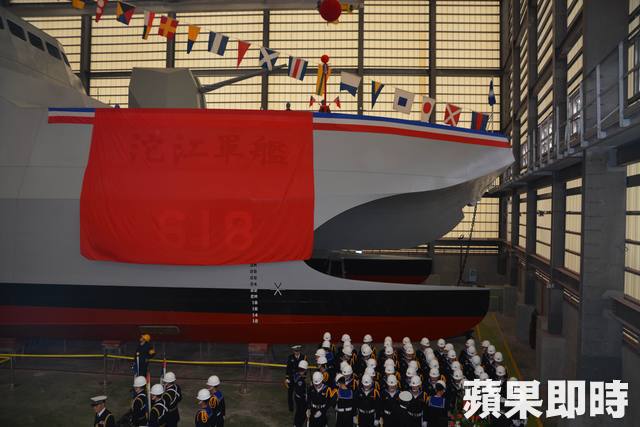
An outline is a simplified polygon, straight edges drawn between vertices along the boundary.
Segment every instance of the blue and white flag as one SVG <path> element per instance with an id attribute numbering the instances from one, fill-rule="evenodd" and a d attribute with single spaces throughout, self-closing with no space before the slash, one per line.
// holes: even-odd
<path id="1" fill-rule="evenodd" d="M 414 102 L 415 94 L 401 89 L 395 88 L 393 110 L 406 114 L 410 114 L 413 102 Z"/>
<path id="2" fill-rule="evenodd" d="M 272 70 L 279 56 L 280 53 L 265 47 L 260 47 L 259 60 L 259 65 L 265 69 Z"/>
<path id="3" fill-rule="evenodd" d="M 288 74 L 289 76 L 298 80 L 302 81 L 306 74 L 307 69 L 308 61 L 301 58 L 291 56 L 289 57 Z"/>
<path id="4" fill-rule="evenodd" d="M 226 50 L 227 44 L 229 40 L 229 37 L 223 34 L 214 32 L 211 31 L 209 35 L 208 47 L 208 51 L 216 53 L 221 56 L 223 56 Z"/>
<path id="5" fill-rule="evenodd" d="M 361 81 L 362 80 L 361 76 L 354 74 L 346 72 L 341 72 L 341 76 L 340 91 L 344 90 L 348 92 L 353 96 L 356 96 L 357 91 Z"/>
<path id="6" fill-rule="evenodd" d="M 490 81 L 489 89 L 488 102 L 491 107 L 493 107 L 496 103 L 496 99 L 495 95 L 494 88 L 493 80 Z"/>

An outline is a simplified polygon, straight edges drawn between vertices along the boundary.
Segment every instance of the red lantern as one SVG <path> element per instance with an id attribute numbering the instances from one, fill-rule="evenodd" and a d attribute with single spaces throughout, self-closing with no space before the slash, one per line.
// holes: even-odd
<path id="1" fill-rule="evenodd" d="M 321 0 L 318 10 L 323 19 L 324 19 L 328 22 L 332 22 L 337 21 L 340 16 L 342 12 L 341 3 L 337 0 Z"/>

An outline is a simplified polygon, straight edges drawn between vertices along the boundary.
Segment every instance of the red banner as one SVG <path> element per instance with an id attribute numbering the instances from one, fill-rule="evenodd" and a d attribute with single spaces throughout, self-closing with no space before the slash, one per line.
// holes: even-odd
<path id="1" fill-rule="evenodd" d="M 80 204 L 81 252 L 87 259 L 150 264 L 210 265 L 256 263 L 306 259 L 311 256 L 313 240 L 314 183 L 313 178 L 313 126 L 311 113 L 269 111 L 164 109 L 97 109 L 88 164 L 85 173 Z"/>

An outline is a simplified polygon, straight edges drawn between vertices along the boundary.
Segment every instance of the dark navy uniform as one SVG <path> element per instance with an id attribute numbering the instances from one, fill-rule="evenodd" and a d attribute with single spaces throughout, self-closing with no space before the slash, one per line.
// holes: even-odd
<path id="1" fill-rule="evenodd" d="M 406 427 L 422 427 L 422 423 L 425 418 L 425 411 L 426 407 L 429 397 L 426 393 L 421 391 L 417 396 L 412 394 L 413 398 L 407 405 L 406 409 L 409 416 L 409 424 L 406 425 Z"/>
<path id="2" fill-rule="evenodd" d="M 287 359 L 286 368 L 286 381 L 285 381 L 287 388 L 288 403 L 289 411 L 293 412 L 294 408 L 293 401 L 293 394 L 294 390 L 291 382 L 295 373 L 296 373 L 298 368 L 299 362 L 303 360 L 308 360 L 304 354 L 300 353 L 299 357 L 296 357 L 295 354 L 290 354 Z"/>
<path id="3" fill-rule="evenodd" d="M 434 395 L 429 398 L 426 409 L 425 418 L 427 422 L 429 427 L 448 427 L 448 408 L 446 400 L 446 397 L 442 396 Z"/>
<path id="4" fill-rule="evenodd" d="M 96 414 L 94 418 L 94 427 L 116 427 L 115 418 L 108 409 L 105 408 L 100 414 Z"/>
<path id="5" fill-rule="evenodd" d="M 196 413 L 195 418 L 195 427 L 215 427 L 212 423 L 214 420 L 212 416 L 211 408 L 207 407 L 203 409 L 199 409 Z"/>
<path id="6" fill-rule="evenodd" d="M 382 406 L 381 415 L 384 421 L 384 427 L 400 427 L 400 425 L 394 424 L 392 415 L 397 408 L 399 402 L 398 398 L 399 394 L 399 390 L 397 390 L 392 394 L 387 390 L 382 391 Z"/>
<path id="7" fill-rule="evenodd" d="M 366 391 L 362 388 L 359 389 L 356 394 L 356 404 L 358 420 L 358 427 L 374 427 L 374 421 L 380 419 L 382 404 L 382 399 L 379 391 L 372 387 L 370 390 Z"/>
<path id="8" fill-rule="evenodd" d="M 165 387 L 165 391 L 162 397 L 164 403 L 167 408 L 166 425 L 168 427 L 177 427 L 178 423 L 180 419 L 178 407 L 179 402 L 182 400 L 182 394 L 179 385 L 172 383 L 168 383 Z"/>
<path id="9" fill-rule="evenodd" d="M 141 393 L 137 393 L 132 401 L 131 408 L 131 422 L 135 427 L 142 426 L 146 426 L 148 422 L 147 403 L 147 397 L 144 391 L 139 392 Z"/>
<path id="10" fill-rule="evenodd" d="M 216 390 L 216 391 L 212 393 L 212 396 L 209 400 L 209 406 L 212 412 L 212 416 L 213 420 L 212 422 L 212 426 L 217 427 L 224 427 L 224 418 L 226 415 L 226 407 L 224 398 L 222 393 L 220 390 Z"/>
<path id="11" fill-rule="evenodd" d="M 307 399 L 307 387 L 306 377 L 299 373 L 295 373 L 293 379 L 293 384 L 295 408 L 294 419 L 294 427 L 303 427 L 306 419 Z"/>
<path id="12" fill-rule="evenodd" d="M 355 414 L 355 392 L 350 388 L 342 389 L 344 388 L 338 388 L 337 393 L 337 397 L 335 409 L 336 413 L 336 427 L 353 427 L 353 418 Z"/>
<path id="13" fill-rule="evenodd" d="M 152 407 L 149 416 L 149 420 L 148 427 L 162 427 L 166 426 L 167 407 L 162 399 L 160 399 L 152 403 Z"/>
<path id="14" fill-rule="evenodd" d="M 139 344 L 136 349 L 136 352 L 134 356 L 134 371 L 136 374 L 136 376 L 145 376 L 146 378 L 148 368 L 149 360 L 154 357 L 155 353 L 154 349 L 150 343 L 145 341 L 143 344 Z"/>
<path id="15" fill-rule="evenodd" d="M 309 427 L 325 427 L 327 424 L 327 411 L 334 401 L 337 393 L 335 389 L 330 388 L 323 384 L 319 391 L 313 386 L 309 386 L 307 393 L 307 406 L 310 412 L 309 423 Z"/>

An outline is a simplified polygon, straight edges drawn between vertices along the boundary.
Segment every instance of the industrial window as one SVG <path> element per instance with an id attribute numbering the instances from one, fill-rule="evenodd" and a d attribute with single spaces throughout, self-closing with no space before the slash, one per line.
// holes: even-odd
<path id="1" fill-rule="evenodd" d="M 552 34 L 553 25 L 552 12 L 552 0 L 538 0 L 537 5 L 537 68 L 539 73 L 547 66 L 549 65 L 551 60 L 553 51 L 552 44 L 553 37 Z"/>
<path id="2" fill-rule="evenodd" d="M 631 297 L 640 302 L 640 162 L 627 166 L 626 216 L 625 255 L 625 295 Z"/>
<path id="3" fill-rule="evenodd" d="M 527 98 L 528 90 L 528 46 L 527 42 L 528 38 L 528 34 L 527 25 L 521 28 L 522 35 L 520 41 L 520 93 L 520 103 L 525 104 Z"/>
<path id="4" fill-rule="evenodd" d="M 364 42 L 364 68 L 415 68 L 423 70 L 427 69 L 429 56 L 429 2 L 425 0 L 398 0 L 392 2 L 388 0 L 367 0 L 365 4 Z M 340 27 L 344 18 L 340 17 Z M 324 29 L 328 27 L 323 23 Z M 441 6 L 439 1 L 437 7 Z"/>
<path id="5" fill-rule="evenodd" d="M 527 240 L 526 236 L 527 232 L 527 193 L 523 193 L 519 195 L 519 215 L 518 238 L 518 246 L 524 249 L 528 248 L 527 247 Z"/>
<path id="6" fill-rule="evenodd" d="M 499 217 L 499 198 L 487 197 L 483 197 L 478 203 L 476 213 L 476 217 L 471 238 L 475 239 L 498 239 Z M 448 233 L 443 237 L 450 239 L 459 239 L 461 238 L 468 239 L 471 234 L 474 206 L 465 206 L 463 209 L 463 219 Z"/>
<path id="7" fill-rule="evenodd" d="M 551 246 L 552 204 L 552 199 L 551 186 L 538 189 L 536 193 L 537 197 L 536 202 L 536 247 L 535 251 L 537 255 L 549 260 L 551 256 Z"/>
<path id="8" fill-rule="evenodd" d="M 581 246 L 582 199 L 581 190 L 582 178 L 577 178 L 566 183 L 565 241 L 564 258 L 564 267 L 569 270 L 579 274 L 580 270 Z"/>
<path id="9" fill-rule="evenodd" d="M 527 110 L 528 109 L 524 108 L 520 117 L 520 172 L 523 173 L 528 169 L 529 163 L 529 154 L 528 131 L 528 119 Z"/>
<path id="10" fill-rule="evenodd" d="M 113 106 L 117 105 L 121 107 L 128 107 L 128 89 L 130 78 L 96 78 L 91 80 L 90 92 L 90 96 L 94 97 L 105 103 Z"/>
<path id="11" fill-rule="evenodd" d="M 507 198 L 507 207 L 506 230 L 506 239 L 508 244 L 511 244 L 512 240 L 512 223 L 513 205 L 512 198 L 511 196 Z"/>
<path id="12" fill-rule="evenodd" d="M 32 45 L 40 50 L 44 51 L 44 44 L 41 38 L 37 36 L 30 32 L 28 32 L 29 42 L 30 40 L 31 45 Z"/>
<path id="13" fill-rule="evenodd" d="M 567 0 L 567 22 L 568 28 L 571 27 L 576 19 L 580 14 L 582 10 L 583 4 L 583 0 Z"/>
<path id="14" fill-rule="evenodd" d="M 567 56 L 567 93 L 571 93 L 578 90 L 582 79 L 583 57 L 582 53 L 583 39 L 581 35 L 576 43 L 571 48 Z"/>
<path id="15" fill-rule="evenodd" d="M 243 109 L 260 109 L 261 101 L 261 77 L 257 76 L 234 84 L 225 86 L 212 92 L 205 94 L 207 108 L 215 108 L 228 109 L 232 108 Z M 228 78 L 229 77 L 201 77 L 199 79 L 202 85 L 212 84 Z M 283 107 L 278 109 L 284 109 Z"/>
<path id="16" fill-rule="evenodd" d="M 7 20 L 8 26 L 11 33 L 15 36 L 25 41 L 26 41 L 26 37 L 24 29 L 22 27 L 10 20 Z"/>
<path id="17" fill-rule="evenodd" d="M 473 111 L 491 114 L 492 110 L 488 103 L 489 84 L 492 78 L 494 82 L 494 91 L 498 100 L 500 96 L 500 81 L 498 77 L 477 77 L 461 76 L 453 77 L 437 76 L 437 102 L 435 111 L 437 123 L 442 123 L 444 120 L 444 112 L 447 103 L 451 103 L 463 108 L 458 126 L 461 127 L 469 128 L 471 123 L 471 112 Z M 500 106 L 497 102 L 493 109 L 493 114 L 487 126 L 487 130 L 496 131 L 500 131 Z"/>
<path id="18" fill-rule="evenodd" d="M 62 59 L 59 49 L 55 46 L 48 42 L 46 42 L 46 47 L 49 54 L 53 57 L 59 60 L 61 60 Z"/>
<path id="19" fill-rule="evenodd" d="M 80 66 L 81 34 L 81 19 L 78 15 L 71 17 L 28 17 L 24 19 L 52 37 L 56 38 L 59 43 L 63 46 L 65 52 L 68 57 L 70 68 L 75 72 L 79 72 Z M 101 23 L 93 23 L 93 25 L 100 25 Z"/>

